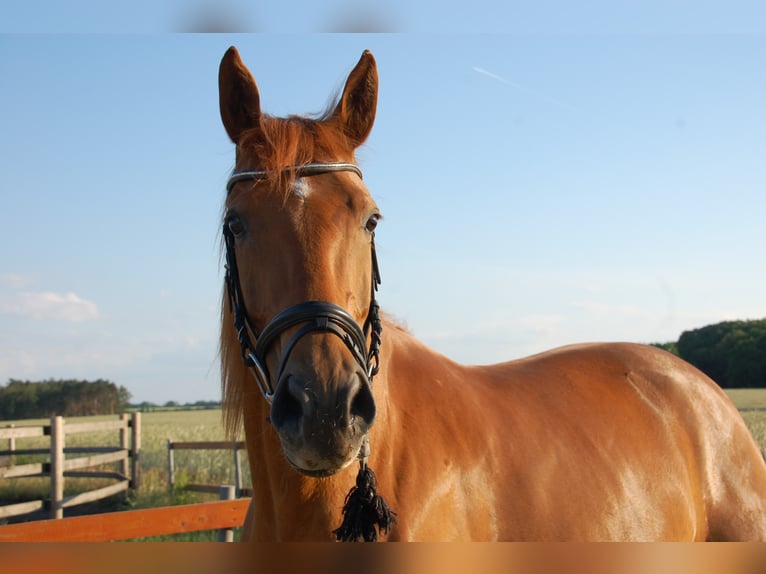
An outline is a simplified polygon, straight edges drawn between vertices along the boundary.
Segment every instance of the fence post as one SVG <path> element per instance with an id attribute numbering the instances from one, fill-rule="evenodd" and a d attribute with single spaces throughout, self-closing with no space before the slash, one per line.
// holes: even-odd
<path id="1" fill-rule="evenodd" d="M 64 445 L 65 441 L 64 426 L 64 422 L 62 417 L 53 415 L 50 420 L 50 475 L 51 479 L 50 506 L 49 510 L 51 519 L 58 519 L 63 518 L 63 503 L 64 481 L 63 469 L 64 461 Z"/>
<path id="2" fill-rule="evenodd" d="M 220 500 L 234 500 L 236 497 L 235 487 L 231 485 L 222 485 L 220 488 Z M 225 529 L 220 529 L 218 532 L 218 542 L 234 542 L 234 530 L 230 528 Z"/>
<path id="3" fill-rule="evenodd" d="M 174 460 L 173 443 L 171 438 L 167 438 L 168 460 L 168 466 L 169 486 L 169 490 L 173 491 L 174 487 Z"/>
<path id="4" fill-rule="evenodd" d="M 235 468 L 235 475 L 236 497 L 241 497 L 242 485 L 241 458 L 236 438 L 233 443 L 234 458 Z"/>
<path id="5" fill-rule="evenodd" d="M 14 452 L 15 450 L 16 440 L 14 436 L 10 436 L 8 440 L 8 450 L 10 451 L 9 458 L 9 462 L 10 466 L 15 466 L 15 457 Z M 14 429 L 16 424 L 9 424 L 8 428 Z"/>
<path id="6" fill-rule="evenodd" d="M 129 478 L 128 471 L 129 473 L 128 451 L 129 447 L 128 438 L 129 417 L 127 413 L 123 413 L 119 416 L 123 426 L 120 427 L 119 434 L 119 448 L 124 451 L 125 456 L 120 463 L 121 474 L 127 478 Z"/>
<path id="7" fill-rule="evenodd" d="M 141 482 L 140 465 L 141 437 L 141 412 L 133 412 L 131 421 L 132 425 L 131 458 L 131 486 L 135 492 L 139 490 Z"/>

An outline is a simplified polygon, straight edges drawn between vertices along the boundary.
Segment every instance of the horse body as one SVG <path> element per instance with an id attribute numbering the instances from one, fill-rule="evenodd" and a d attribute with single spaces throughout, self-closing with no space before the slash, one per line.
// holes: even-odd
<path id="1" fill-rule="evenodd" d="M 711 380 L 690 365 L 660 350 L 633 344 L 595 344 L 566 347 L 517 361 L 491 366 L 467 367 L 450 362 L 392 327 L 394 334 L 384 340 L 389 394 L 388 420 L 373 429 L 372 443 L 390 460 L 375 461 L 382 485 L 391 485 L 392 506 L 401 510 L 394 539 L 417 540 L 657 540 L 762 539 L 766 533 L 766 471 L 755 445 L 734 406 Z"/>
<path id="2" fill-rule="evenodd" d="M 573 346 L 494 366 L 464 366 L 445 358 L 390 322 L 384 322 L 377 374 L 357 357 L 352 328 L 328 329 L 327 324 L 342 314 L 365 328 L 362 337 L 371 341 L 377 268 L 373 240 L 378 211 L 354 166 L 353 150 L 365 140 L 373 124 L 378 79 L 373 58 L 366 52 L 350 76 L 336 107 L 318 120 L 269 118 L 261 114 L 256 84 L 232 48 L 220 66 L 221 111 L 225 127 L 237 147 L 237 162 L 227 203 L 227 287 L 222 316 L 221 353 L 224 381 L 224 406 L 232 431 L 243 421 L 255 493 L 242 537 L 248 540 L 331 540 L 355 472 L 357 454 L 377 471 L 378 491 L 396 513 L 396 523 L 380 537 L 390 540 L 766 540 L 766 466 L 739 413 L 716 384 L 695 368 L 658 348 L 629 344 L 594 344 Z M 279 313 L 301 317 L 274 331 L 273 345 L 251 354 L 243 331 L 257 338 L 270 329 Z M 307 300 L 322 317 L 305 317 Z M 372 449 L 368 459 L 361 456 L 367 436 Z"/>

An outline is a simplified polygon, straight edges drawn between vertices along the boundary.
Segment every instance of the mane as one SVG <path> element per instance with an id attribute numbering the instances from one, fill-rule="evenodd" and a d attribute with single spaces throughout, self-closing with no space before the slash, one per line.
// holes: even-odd
<path id="1" fill-rule="evenodd" d="M 315 117 L 291 116 L 283 118 L 264 115 L 259 127 L 249 130 L 243 134 L 237 146 L 237 164 L 244 156 L 257 162 L 253 167 L 267 171 L 265 188 L 274 193 L 282 193 L 284 202 L 289 198 L 296 174 L 288 168 L 316 161 L 335 161 L 353 156 L 353 147 L 343 132 L 331 121 L 334 105 L 330 105 L 322 115 Z M 222 386 L 222 404 L 225 431 L 229 437 L 235 437 L 240 433 L 243 417 L 243 406 L 250 393 L 260 394 L 250 373 L 242 362 L 241 349 L 233 324 L 233 317 L 229 308 L 228 295 L 225 288 L 222 299 L 220 347 Z"/>
<path id="2" fill-rule="evenodd" d="M 259 127 L 246 131 L 242 136 L 237 147 L 238 164 L 242 156 L 254 159 L 258 168 L 267 171 L 268 189 L 281 190 L 283 194 L 288 194 L 296 176 L 289 168 L 317 161 L 336 161 L 353 156 L 353 146 L 345 135 L 332 121 L 332 106 L 318 117 L 308 117 L 292 115 L 285 118 L 263 115 Z"/>
<path id="3" fill-rule="evenodd" d="M 241 435 L 243 416 L 243 406 L 248 390 L 248 382 L 252 383 L 252 388 L 257 385 L 245 366 L 242 359 L 240 346 L 234 327 L 233 316 L 228 307 L 228 295 L 224 286 L 222 306 L 220 349 L 222 385 L 222 404 L 224 429 L 227 437 L 233 439 Z"/>

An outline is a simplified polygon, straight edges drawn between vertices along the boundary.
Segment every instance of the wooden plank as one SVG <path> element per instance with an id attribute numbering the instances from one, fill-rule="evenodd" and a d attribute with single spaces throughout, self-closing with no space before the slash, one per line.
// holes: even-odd
<path id="1" fill-rule="evenodd" d="M 16 438 L 14 437 L 9 437 L 7 438 L 8 442 L 8 450 L 12 452 L 16 450 Z M 15 428 L 15 424 L 11 424 L 6 428 Z"/>
<path id="2" fill-rule="evenodd" d="M 85 492 L 65 498 L 62 503 L 62 508 L 66 508 L 99 500 L 127 490 L 129 486 L 129 482 L 125 480 L 109 486 Z"/>
<path id="3" fill-rule="evenodd" d="M 80 468 L 90 467 L 120 461 L 128 457 L 128 453 L 125 451 L 120 451 L 86 457 L 84 457 L 73 459 L 67 459 L 63 461 L 63 470 L 65 471 Z"/>
<path id="4" fill-rule="evenodd" d="M 167 439 L 168 455 L 168 473 L 169 487 L 172 491 L 175 485 L 174 472 L 175 465 L 174 464 L 174 455 L 172 445 L 173 444 L 171 439 Z"/>
<path id="5" fill-rule="evenodd" d="M 40 500 L 35 500 L 22 503 L 13 504 L 2 506 L 0 506 L 0 519 L 16 516 L 33 512 L 43 509 L 44 501 Z"/>
<path id="6" fill-rule="evenodd" d="M 68 471 L 64 473 L 65 478 L 98 478 L 113 479 L 121 481 L 125 480 L 129 480 L 127 475 L 125 475 L 119 472 L 110 472 L 88 471 Z"/>
<path id="7" fill-rule="evenodd" d="M 189 442 L 174 442 L 167 447 L 176 450 L 209 450 L 232 449 L 235 443 L 231 441 L 193 441 Z M 237 441 L 236 445 L 238 449 L 244 449 L 245 445 L 244 441 Z"/>
<path id="8" fill-rule="evenodd" d="M 4 428 L 0 428 L 0 439 L 19 438 L 42 436 L 45 434 L 43 426 L 39 426 L 37 427 L 26 427 Z"/>
<path id="9" fill-rule="evenodd" d="M 222 487 L 219 485 L 191 484 L 188 484 L 183 487 L 183 490 L 187 490 L 196 492 L 211 493 L 219 493 Z M 242 488 L 238 490 L 242 497 L 252 497 L 253 492 L 251 488 Z"/>
<path id="10" fill-rule="evenodd" d="M 235 469 L 235 480 L 236 496 L 241 496 L 242 484 L 242 479 L 241 458 L 240 449 L 236 448 L 233 448 L 234 461 Z"/>
<path id="11" fill-rule="evenodd" d="M 5 526 L 0 526 L 0 542 L 103 542 L 169 534 L 236 527 L 242 525 L 251 499 L 238 499 L 230 501 L 219 501 L 197 504 L 118 512 L 53 520 L 30 522 Z"/>
<path id="12" fill-rule="evenodd" d="M 131 416 L 130 427 L 131 425 L 131 445 L 130 456 L 131 468 L 130 472 L 131 478 L 131 488 L 135 491 L 139 491 L 141 484 L 141 467 L 140 463 L 141 447 L 141 412 L 134 412 Z"/>
<path id="13" fill-rule="evenodd" d="M 219 488 L 219 495 L 221 500 L 232 500 L 236 499 L 236 487 L 232 485 L 221 485 Z M 218 542 L 234 542 L 234 530 L 230 528 L 226 529 L 222 529 L 218 530 L 218 536 L 217 538 Z"/>
<path id="14" fill-rule="evenodd" d="M 196 492 L 211 493 L 219 493 L 221 486 L 219 485 L 195 484 L 188 484 L 183 487 L 183 490 L 187 490 Z"/>
<path id="15" fill-rule="evenodd" d="M 77 423 L 65 424 L 65 434 L 72 434 L 84 432 L 90 432 L 108 430 L 123 428 L 125 424 L 121 419 L 116 421 L 106 421 L 86 423 Z"/>
<path id="16" fill-rule="evenodd" d="M 63 505 L 62 507 L 64 487 L 63 467 L 65 460 L 63 449 L 65 444 L 64 421 L 62 417 L 58 416 L 52 416 L 50 428 L 50 475 L 51 479 L 50 494 L 50 518 L 55 519 L 63 518 Z"/>
<path id="17" fill-rule="evenodd" d="M 26 455 L 49 455 L 50 451 L 49 448 L 42 448 L 40 449 L 16 449 L 12 451 L 0 451 L 0 456 Z"/>
<path id="18" fill-rule="evenodd" d="M 98 453 L 117 452 L 121 450 L 128 450 L 119 448 L 121 447 L 111 446 L 92 446 L 90 447 L 64 447 L 64 454 L 94 453 Z"/>
<path id="19" fill-rule="evenodd" d="M 128 435 L 129 437 L 129 416 L 126 412 L 120 415 L 120 419 L 124 426 L 119 431 L 119 448 L 127 451 L 129 448 Z M 126 457 L 121 464 L 121 473 L 127 476 L 129 471 L 129 461 Z"/>
<path id="20" fill-rule="evenodd" d="M 0 478 L 8 478 L 21 477 L 40 474 L 43 472 L 43 463 L 30 463 L 32 464 L 18 465 L 5 468 L 0 468 Z"/>

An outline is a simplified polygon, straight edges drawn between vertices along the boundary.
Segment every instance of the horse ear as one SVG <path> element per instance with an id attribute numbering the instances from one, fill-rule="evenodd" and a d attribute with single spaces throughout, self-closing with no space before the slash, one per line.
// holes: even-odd
<path id="1" fill-rule="evenodd" d="M 372 128 L 376 112 L 378 88 L 378 77 L 375 59 L 370 51 L 365 51 L 347 79 L 342 95 L 332 116 L 332 120 L 338 124 L 355 148 L 362 144 L 368 136 Z"/>
<path id="2" fill-rule="evenodd" d="M 219 70 L 219 102 L 221 117 L 225 128 L 233 143 L 238 143 L 241 136 L 245 131 L 260 125 L 261 116 L 259 92 L 253 76 L 243 63 L 236 48 L 232 45 L 223 56 Z"/>

